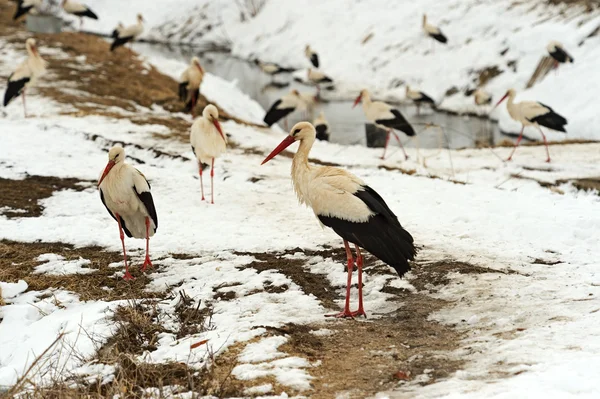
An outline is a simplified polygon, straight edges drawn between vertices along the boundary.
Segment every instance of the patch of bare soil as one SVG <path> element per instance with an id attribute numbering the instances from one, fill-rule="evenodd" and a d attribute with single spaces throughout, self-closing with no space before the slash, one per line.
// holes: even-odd
<path id="1" fill-rule="evenodd" d="M 30 217 L 40 217 L 44 208 L 39 202 L 44 199 L 48 198 L 55 192 L 63 190 L 69 190 L 82 191 L 94 183 L 73 178 L 61 178 L 50 176 L 33 176 L 28 176 L 22 180 L 16 180 L 0 178 L 0 208 L 6 208 L 1 214 L 9 218 Z"/>
<path id="2" fill-rule="evenodd" d="M 28 243 L 0 240 L 0 281 L 15 282 L 22 279 L 28 283 L 28 290 L 41 291 L 52 288 L 69 290 L 78 294 L 83 301 L 92 300 L 113 300 L 137 298 L 145 298 L 162 295 L 160 293 L 146 292 L 145 287 L 151 280 L 139 270 L 139 265 L 135 261 L 130 264 L 130 271 L 136 279 L 129 282 L 113 274 L 123 269 L 108 267 L 111 263 L 123 261 L 122 253 L 110 252 L 100 247 L 81 247 L 77 248 L 69 244 L 33 242 Z M 87 267 L 95 271 L 94 273 L 61 275 L 33 274 L 34 268 L 43 263 L 37 260 L 39 256 L 47 253 L 52 253 L 62 256 L 67 260 L 77 260 L 81 257 L 91 262 Z M 117 237 L 115 225 L 115 239 Z"/>

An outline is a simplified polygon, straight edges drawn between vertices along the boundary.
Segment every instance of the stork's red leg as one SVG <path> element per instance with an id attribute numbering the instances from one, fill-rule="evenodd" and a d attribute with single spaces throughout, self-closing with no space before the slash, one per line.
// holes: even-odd
<path id="1" fill-rule="evenodd" d="M 345 303 L 344 310 L 340 313 L 324 315 L 327 317 L 334 317 L 338 318 L 353 317 L 353 315 L 349 308 L 350 304 L 350 293 L 352 281 L 352 274 L 353 270 L 354 262 L 348 241 L 344 240 L 345 247 L 347 256 L 347 271 L 348 269 L 347 285 Z"/>
<path id="2" fill-rule="evenodd" d="M 201 185 L 201 192 L 202 196 L 201 200 L 203 201 L 205 200 L 203 188 L 203 168 L 202 163 L 203 162 L 199 161 L 199 173 Z"/>
<path id="3" fill-rule="evenodd" d="M 508 161 L 512 160 L 512 157 L 521 141 L 523 137 L 524 128 L 524 124 L 522 127 L 522 129 L 513 149 L 510 154 L 506 161 Z"/>
<path id="4" fill-rule="evenodd" d="M 153 267 L 153 266 L 149 257 L 149 236 L 150 220 L 148 216 L 145 217 L 146 233 L 146 253 L 145 260 L 142 266 L 142 271 L 144 271 L 149 267 Z"/>
<path id="5" fill-rule="evenodd" d="M 125 272 L 124 279 L 126 280 L 130 280 L 134 279 L 132 275 L 129 273 L 128 268 L 127 258 L 126 251 L 124 243 L 124 235 L 121 224 L 120 220 L 120 215 L 116 213 L 115 212 L 115 216 L 118 223 L 120 238 L 122 245 L 124 259 L 125 267 Z"/>
<path id="6" fill-rule="evenodd" d="M 214 204 L 214 181 L 213 183 L 214 177 L 214 158 L 212 158 L 211 165 L 211 170 L 210 174 L 211 178 L 211 204 Z"/>
<path id="7" fill-rule="evenodd" d="M 408 160 L 409 158 L 400 139 L 398 135 L 392 130 L 390 130 L 393 134 L 398 142 L 404 154 L 405 158 L 405 160 Z"/>
<path id="8" fill-rule="evenodd" d="M 548 145 L 546 137 L 541 128 L 539 125 L 536 125 L 538 128 L 543 138 L 547 154 L 547 158 L 546 162 L 551 162 Z"/>
<path id="9" fill-rule="evenodd" d="M 359 305 L 358 310 L 351 313 L 354 317 L 363 315 L 366 319 L 367 316 L 364 310 L 363 303 L 363 298 L 362 287 L 363 289 L 362 277 L 363 257 L 360 250 L 359 246 L 355 244 L 356 253 L 357 259 L 356 263 L 358 268 L 358 285 Z"/>
<path id="10" fill-rule="evenodd" d="M 381 157 L 382 160 L 385 159 L 385 156 L 387 148 L 389 143 L 390 135 L 390 129 L 388 129 L 386 135 L 386 139 L 384 149 L 384 151 Z"/>

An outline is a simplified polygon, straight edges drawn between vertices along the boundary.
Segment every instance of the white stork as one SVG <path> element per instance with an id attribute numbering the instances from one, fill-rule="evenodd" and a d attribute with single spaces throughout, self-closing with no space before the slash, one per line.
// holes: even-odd
<path id="1" fill-rule="evenodd" d="M 124 149 L 119 146 L 113 146 L 108 153 L 109 160 L 102 174 L 98 183 L 101 199 L 109 213 L 118 223 L 120 237 L 122 244 L 125 267 L 125 279 L 130 281 L 134 277 L 129 273 L 123 230 L 128 237 L 146 239 L 146 255 L 141 271 L 153 266 L 149 256 L 149 238 L 153 236 L 158 226 L 158 220 L 155 205 L 150 190 L 150 185 L 143 174 L 138 170 L 124 162 L 125 154 Z"/>
<path id="2" fill-rule="evenodd" d="M 545 136 L 540 126 L 543 126 L 556 131 L 566 132 L 564 127 L 567 123 L 567 119 L 553 111 L 553 109 L 539 102 L 533 101 L 525 101 L 515 104 L 514 99 L 517 92 L 513 89 L 509 89 L 503 97 L 499 100 L 494 109 L 508 97 L 507 109 L 509 114 L 512 119 L 522 124 L 522 129 L 516 143 L 507 160 L 510 161 L 516 149 L 522 140 L 524 128 L 531 125 L 537 127 L 543 138 L 547 154 L 547 162 L 551 162 L 547 141 Z"/>
<path id="3" fill-rule="evenodd" d="M 319 96 L 320 90 L 320 84 L 325 83 L 332 83 L 333 79 L 324 74 L 323 72 L 309 68 L 307 72 L 307 78 L 310 83 L 314 84 L 317 88 L 317 96 Z"/>
<path id="4" fill-rule="evenodd" d="M 547 46 L 547 50 L 549 54 L 554 60 L 554 67 L 557 68 L 560 63 L 574 63 L 574 59 L 564 48 L 561 43 L 555 41 L 551 41 Z"/>
<path id="5" fill-rule="evenodd" d="M 448 41 L 447 37 L 443 34 L 439 28 L 435 26 L 428 23 L 426 14 L 423 14 L 422 23 L 422 28 L 423 30 L 428 36 L 441 43 L 446 44 Z"/>
<path id="6" fill-rule="evenodd" d="M 80 29 L 83 23 L 83 17 L 87 17 L 91 19 L 97 20 L 98 16 L 88 7 L 74 0 L 62 0 L 62 7 L 64 11 L 72 15 L 79 17 L 80 23 Z"/>
<path id="7" fill-rule="evenodd" d="M 317 53 L 311 49 L 310 45 L 307 44 L 305 47 L 305 55 L 309 60 L 311 63 L 315 68 L 319 68 L 319 58 Z"/>
<path id="8" fill-rule="evenodd" d="M 26 40 L 26 47 L 28 54 L 28 58 L 16 68 L 14 72 L 8 78 L 8 82 L 3 103 L 5 107 L 15 98 L 22 94 L 24 112 L 24 116 L 27 117 L 26 102 L 26 89 L 34 84 L 38 78 L 46 72 L 46 68 L 47 62 L 41 58 L 38 51 L 35 39 L 30 38 Z"/>
<path id="9" fill-rule="evenodd" d="M 190 64 L 182 74 L 179 81 L 179 96 L 181 100 L 185 102 L 185 110 L 192 113 L 192 116 L 195 116 L 194 112 L 200 92 L 200 87 L 202 83 L 205 72 L 201 65 L 198 57 L 193 57 Z"/>
<path id="10" fill-rule="evenodd" d="M 142 15 L 138 13 L 137 18 L 137 23 L 123 28 L 118 31 L 116 36 L 109 50 L 113 51 L 120 46 L 133 41 L 144 32 L 144 28 L 143 24 L 144 20 Z"/>
<path id="11" fill-rule="evenodd" d="M 324 115 L 324 112 L 320 112 L 320 114 L 314 119 L 313 124 L 315 128 L 316 132 L 316 137 L 318 140 L 329 141 L 330 132 L 329 129 L 329 124 Z"/>
<path id="12" fill-rule="evenodd" d="M 417 110 L 417 116 L 420 112 L 420 106 L 423 104 L 428 104 L 434 107 L 436 102 L 429 96 L 421 91 L 416 90 L 412 90 L 408 84 L 405 91 L 407 98 L 411 100 L 416 106 Z"/>
<path id="13" fill-rule="evenodd" d="M 211 204 L 214 204 L 214 160 L 226 151 L 227 139 L 218 120 L 218 110 L 214 105 L 208 104 L 204 109 L 201 117 L 196 119 L 192 125 L 190 136 L 190 142 L 194 153 L 198 161 L 199 171 L 201 186 L 202 200 L 205 200 L 204 194 L 202 177 L 203 173 L 203 164 L 208 164 L 209 160 L 211 165 Z"/>
<path id="14" fill-rule="evenodd" d="M 272 76 L 283 73 L 287 73 L 295 71 L 294 70 L 294 69 L 282 67 L 274 63 L 267 62 L 263 62 L 257 59 L 256 58 L 255 63 L 255 64 L 260 67 L 260 68 L 264 73 L 269 75 Z"/>
<path id="15" fill-rule="evenodd" d="M 118 37 L 119 33 L 123 28 L 124 30 L 124 26 L 122 22 L 118 22 L 118 23 L 114 30 L 112 31 L 111 36 L 113 39 Z"/>
<path id="16" fill-rule="evenodd" d="M 488 105 L 491 104 L 492 100 L 492 95 L 488 92 L 481 88 L 477 88 L 473 93 L 474 100 L 475 104 L 480 106 L 484 105 Z"/>
<path id="17" fill-rule="evenodd" d="M 383 154 L 381 159 L 385 159 L 385 156 L 391 133 L 394 135 L 401 147 L 406 159 L 408 159 L 408 156 L 399 137 L 394 131 L 394 129 L 400 130 L 408 136 L 415 136 L 415 132 L 413 128 L 399 111 L 386 103 L 381 101 L 372 101 L 368 91 L 364 88 L 355 101 L 353 107 L 362 101 L 363 110 L 368 120 L 387 130 L 386 140 Z"/>
<path id="18" fill-rule="evenodd" d="M 343 312 L 329 316 L 342 317 L 366 316 L 363 305 L 362 288 L 362 274 L 363 260 L 360 248 L 364 249 L 394 268 L 399 276 L 403 276 L 410 268 L 408 261 L 413 260 L 416 252 L 412 237 L 401 225 L 396 216 L 378 193 L 357 177 L 343 169 L 327 166 L 319 167 L 308 164 L 308 155 L 315 141 L 316 130 L 309 122 L 300 122 L 294 126 L 287 137 L 265 158 L 263 165 L 296 141 L 301 142 L 292 162 L 292 181 L 299 201 L 311 207 L 322 225 L 332 228 L 344 241 L 347 257 L 347 267 L 348 273 L 345 304 Z M 350 312 L 350 291 L 354 262 L 349 243 L 355 244 L 358 270 L 358 286 L 359 302 L 358 311 Z"/>
<path id="19" fill-rule="evenodd" d="M 283 118 L 286 118 L 286 127 L 287 125 L 287 116 L 298 109 L 306 110 L 306 104 L 297 89 L 290 90 L 290 92 L 274 102 L 267 112 L 263 120 L 269 127 L 276 123 Z"/>
<path id="20" fill-rule="evenodd" d="M 19 0 L 17 3 L 17 8 L 13 17 L 13 20 L 16 20 L 23 15 L 27 14 L 33 10 L 38 10 L 42 7 L 43 0 Z"/>

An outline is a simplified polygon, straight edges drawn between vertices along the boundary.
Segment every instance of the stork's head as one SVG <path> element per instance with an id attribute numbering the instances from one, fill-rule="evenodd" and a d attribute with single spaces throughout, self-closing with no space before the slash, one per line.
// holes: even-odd
<path id="1" fill-rule="evenodd" d="M 200 61 L 198 57 L 194 56 L 192 59 L 192 64 L 197 67 L 200 71 L 200 72 L 204 73 L 204 71 L 200 63 Z"/>
<path id="2" fill-rule="evenodd" d="M 35 55 L 38 55 L 37 48 L 36 40 L 33 38 L 28 38 L 26 41 L 26 47 L 28 51 L 29 52 Z"/>
<path id="3" fill-rule="evenodd" d="M 367 97 L 369 95 L 367 89 L 363 89 L 356 98 L 353 105 L 353 109 L 355 107 L 362 101 L 363 97 Z"/>
<path id="4" fill-rule="evenodd" d="M 124 162 L 125 154 L 124 150 L 120 145 L 115 145 L 109 150 L 108 157 L 108 162 L 98 183 L 99 187 L 104 179 L 108 174 L 113 167 L 118 164 Z"/>
<path id="5" fill-rule="evenodd" d="M 220 124 L 218 120 L 219 115 L 218 113 L 218 109 L 213 104 L 209 104 L 204 108 L 203 113 L 203 117 L 214 125 L 217 130 L 223 139 L 225 142 L 226 140 Z"/>
<path id="6" fill-rule="evenodd" d="M 497 103 L 492 110 L 492 111 L 497 107 L 507 98 L 514 98 L 515 94 L 516 96 L 516 92 L 515 90 L 511 88 L 505 94 Z"/>
<path id="7" fill-rule="evenodd" d="M 307 122 L 299 122 L 293 126 L 289 134 L 263 161 L 261 165 L 266 163 L 270 160 L 276 156 L 296 141 L 309 140 L 314 141 L 316 136 L 316 131 L 314 127 L 311 123 Z"/>
<path id="8" fill-rule="evenodd" d="M 137 14 L 137 19 L 138 23 L 142 23 L 146 21 L 144 19 L 142 15 L 143 14 Z"/>

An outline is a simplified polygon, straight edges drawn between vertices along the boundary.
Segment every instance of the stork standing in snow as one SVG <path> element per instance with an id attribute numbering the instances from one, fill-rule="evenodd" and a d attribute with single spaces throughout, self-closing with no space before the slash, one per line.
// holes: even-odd
<path id="1" fill-rule="evenodd" d="M 394 268 L 399 276 L 403 276 L 410 268 L 408 261 L 413 260 L 416 252 L 412 237 L 401 225 L 396 216 L 387 205 L 381 196 L 360 179 L 343 169 L 328 166 L 318 167 L 308 164 L 308 158 L 310 150 L 315 141 L 315 129 L 309 122 L 300 122 L 294 126 L 287 137 L 265 158 L 263 165 L 296 141 L 300 143 L 292 162 L 292 179 L 295 191 L 300 202 L 305 204 L 312 209 L 322 225 L 332 228 L 343 240 L 346 251 L 348 275 L 344 311 L 330 316 L 343 317 L 366 316 L 363 304 L 362 285 L 362 277 L 363 259 L 360 248 L 364 249 Z M 355 244 L 358 272 L 358 285 L 359 305 L 357 311 L 350 311 L 350 291 L 354 262 L 349 243 Z"/>
<path id="2" fill-rule="evenodd" d="M 38 10 L 42 7 L 43 0 L 19 0 L 17 3 L 17 8 L 13 17 L 13 20 L 16 20 L 23 15 L 27 14 L 34 10 Z"/>
<path id="3" fill-rule="evenodd" d="M 329 125 L 324 115 L 324 112 L 321 112 L 318 116 L 313 122 L 316 132 L 316 139 L 324 141 L 329 141 L 330 132 L 329 131 Z"/>
<path id="4" fill-rule="evenodd" d="M 204 109 L 201 117 L 195 120 L 191 128 L 190 141 L 193 151 L 198 161 L 202 200 L 205 200 L 203 186 L 203 164 L 207 164 L 210 160 L 211 168 L 210 174 L 211 178 L 211 204 L 214 204 L 214 164 L 215 158 L 217 158 L 226 151 L 227 139 L 218 120 L 218 110 L 214 105 L 208 104 Z"/>
<path id="5" fill-rule="evenodd" d="M 91 19 L 98 20 L 98 16 L 88 7 L 76 1 L 72 0 L 62 0 L 62 7 L 64 11 L 75 16 L 79 17 L 80 23 L 80 30 L 83 23 L 83 17 L 87 17 Z"/>
<path id="6" fill-rule="evenodd" d="M 429 96 L 421 91 L 413 90 L 407 84 L 406 89 L 406 97 L 412 101 L 416 105 L 417 111 L 417 115 L 421 114 L 420 113 L 420 106 L 423 104 L 428 104 L 433 107 L 435 106 L 435 101 Z"/>
<path id="7" fill-rule="evenodd" d="M 133 278 L 128 269 L 128 265 L 123 230 L 128 237 L 146 239 L 146 255 L 142 268 L 142 272 L 152 265 L 149 255 L 149 238 L 153 236 L 158 226 L 158 220 L 155 205 L 150 190 L 150 185 L 143 174 L 138 170 L 124 162 L 125 154 L 124 149 L 119 146 L 115 146 L 110 149 L 108 156 L 109 160 L 102 174 L 98 183 L 101 199 L 109 213 L 118 223 L 120 237 L 122 244 L 125 267 L 124 279 L 129 280 Z"/>
<path id="8" fill-rule="evenodd" d="M 309 60 L 311 63 L 315 68 L 319 68 L 319 57 L 317 53 L 311 49 L 310 45 L 306 45 L 305 48 L 305 55 Z"/>
<path id="9" fill-rule="evenodd" d="M 408 156 L 399 137 L 394 131 L 394 129 L 400 130 L 408 136 L 415 136 L 415 132 L 413 128 L 400 112 L 400 111 L 381 101 L 372 101 L 368 92 L 365 88 L 355 100 L 353 107 L 362 101 L 363 110 L 368 120 L 387 130 L 386 140 L 384 150 L 381 159 L 385 159 L 385 156 L 391 133 L 393 134 L 402 149 L 406 160 Z"/>
<path id="10" fill-rule="evenodd" d="M 541 134 L 545 145 L 547 156 L 546 163 L 551 161 L 546 138 L 540 126 L 543 126 L 556 131 L 566 132 L 564 127 L 567 123 L 566 119 L 557 113 L 551 108 L 539 102 L 533 101 L 525 101 L 515 104 L 514 99 L 517 92 L 513 89 L 509 89 L 503 97 L 499 100 L 494 109 L 508 97 L 507 109 L 509 114 L 512 119 L 522 124 L 522 128 L 516 143 L 507 160 L 510 161 L 515 151 L 522 139 L 525 126 L 533 126 L 537 127 Z"/>
<path id="11" fill-rule="evenodd" d="M 551 41 L 547 46 L 547 50 L 549 54 L 554 60 L 554 68 L 558 67 L 559 63 L 574 63 L 574 58 L 568 53 L 567 53 L 562 44 L 556 41 Z"/>
<path id="12" fill-rule="evenodd" d="M 474 101 L 476 105 L 480 106 L 487 105 L 491 104 L 492 100 L 492 98 L 491 94 L 480 88 L 477 88 L 473 93 Z"/>
<path id="13" fill-rule="evenodd" d="M 144 29 L 143 23 L 144 21 L 142 14 L 137 14 L 137 23 L 123 28 L 118 31 L 116 36 L 109 50 L 113 51 L 117 48 L 127 43 L 135 40 L 139 36 L 143 33 Z"/>
<path id="14" fill-rule="evenodd" d="M 333 79 L 329 77 L 322 72 L 309 68 L 307 72 L 307 77 L 308 81 L 315 85 L 317 88 L 317 98 L 320 94 L 320 85 L 324 83 L 332 83 Z"/>
<path id="15" fill-rule="evenodd" d="M 292 72 L 294 71 L 294 69 L 282 67 L 274 63 L 264 62 L 260 61 L 259 59 L 255 60 L 255 64 L 260 67 L 260 68 L 264 73 L 269 75 L 273 77 L 275 75 Z"/>
<path id="16" fill-rule="evenodd" d="M 26 102 L 26 89 L 34 84 L 38 78 L 46 72 L 46 68 L 47 62 L 41 58 L 38 51 L 35 39 L 31 38 L 26 40 L 26 46 L 28 57 L 24 62 L 20 64 L 8 78 L 8 82 L 3 103 L 5 107 L 15 98 L 22 94 L 24 112 L 24 116 L 27 117 Z"/>
<path id="17" fill-rule="evenodd" d="M 293 89 L 287 94 L 274 102 L 267 112 L 263 120 L 269 127 L 276 123 L 283 118 L 286 118 L 286 129 L 287 127 L 287 116 L 298 109 L 305 109 L 306 105 L 297 90 Z"/>
<path id="18" fill-rule="evenodd" d="M 112 31 L 111 36 L 114 39 L 118 37 L 119 33 L 123 28 L 124 30 L 124 26 L 122 22 L 118 22 L 117 27 Z"/>
<path id="19" fill-rule="evenodd" d="M 445 45 L 448 41 L 447 37 L 443 34 L 439 28 L 435 26 L 428 23 L 426 14 L 424 14 L 422 18 L 422 28 L 425 33 L 430 37 L 439 42 Z"/>
<path id="20" fill-rule="evenodd" d="M 195 116 L 194 112 L 200 92 L 200 87 L 202 83 L 205 72 L 200 63 L 199 57 L 193 57 L 190 64 L 182 74 L 179 83 L 179 95 L 181 100 L 185 102 L 185 110 L 192 113 L 192 116 Z"/>

